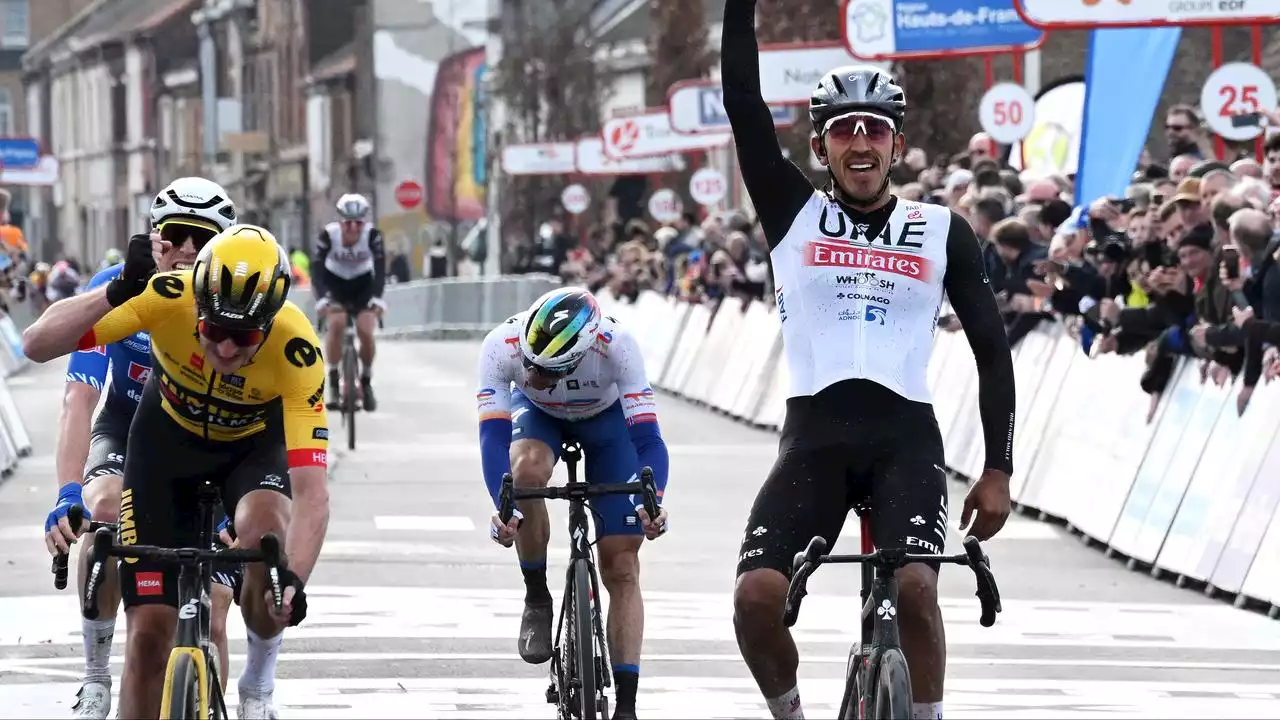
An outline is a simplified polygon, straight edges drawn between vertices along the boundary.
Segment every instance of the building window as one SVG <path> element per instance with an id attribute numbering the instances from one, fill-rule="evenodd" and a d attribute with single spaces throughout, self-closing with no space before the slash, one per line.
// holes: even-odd
<path id="1" fill-rule="evenodd" d="M 14 108 L 11 94 L 9 89 L 0 87 L 0 137 L 9 137 L 15 135 L 14 120 Z"/>
<path id="2" fill-rule="evenodd" d="M 0 0 L 0 47 L 8 49 L 23 49 L 29 46 L 29 0 Z"/>

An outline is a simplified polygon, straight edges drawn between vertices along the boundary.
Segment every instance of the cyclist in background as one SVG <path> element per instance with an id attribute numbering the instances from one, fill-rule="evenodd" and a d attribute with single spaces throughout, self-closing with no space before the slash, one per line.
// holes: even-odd
<path id="1" fill-rule="evenodd" d="M 371 207 L 367 199 L 358 194 L 344 194 L 337 202 L 338 221 L 330 223 L 320 232 L 311 279 L 314 296 L 319 299 L 315 308 L 317 317 L 324 315 L 327 321 L 324 354 L 330 391 L 330 408 L 341 403 L 341 389 L 338 375 L 348 308 L 357 309 L 356 327 L 361 365 L 361 390 L 364 410 L 376 410 L 376 400 L 371 387 L 372 366 L 375 355 L 374 331 L 377 318 L 386 308 L 382 299 L 385 283 L 386 262 L 383 235 L 370 221 Z"/>
<path id="2" fill-rule="evenodd" d="M 51 553 L 68 552 L 68 543 L 76 536 L 65 515 L 72 505 L 84 506 L 86 518 L 113 523 L 118 521 L 128 434 L 145 384 L 151 373 L 151 342 L 149 333 L 139 332 L 110 345 L 74 352 L 69 361 L 55 453 L 56 474 L 60 487 L 56 505 L 45 520 L 46 543 Z M 223 187 L 203 178 L 191 177 L 177 179 L 156 196 L 151 209 L 152 229 L 171 245 L 157 264 L 160 271 L 191 268 L 198 252 L 214 235 L 236 223 L 235 209 Z M 105 577 L 98 595 L 98 620 L 81 619 L 86 663 L 84 679 L 73 708 L 77 717 L 105 719 L 111 708 L 111 676 L 109 660 L 120 596 L 117 563 L 107 563 Z M 225 622 L 239 570 L 238 566 L 228 566 L 215 573 L 211 634 L 219 664 L 219 676 L 225 687 L 229 658 L 226 641 Z M 97 272 L 85 290 L 91 291 L 121 276 L 122 264 Z M 91 542 L 80 548 L 78 588 L 83 596 Z M 105 388 L 106 400 L 95 420 L 94 412 Z"/>
<path id="3" fill-rule="evenodd" d="M 651 467 L 660 501 L 668 478 L 668 453 L 657 423 L 657 410 L 637 342 L 629 332 L 601 313 L 595 297 L 581 288 L 566 288 L 546 293 L 525 312 L 513 316 L 488 334 L 481 351 L 477 393 L 483 475 L 496 508 L 504 474 L 512 472 L 516 488 L 547 486 L 564 439 L 577 439 L 584 447 L 586 480 L 595 483 L 622 483 L 634 480 L 641 467 Z M 616 680 L 615 719 L 634 718 L 644 617 L 637 554 L 644 538 L 654 539 L 666 531 L 667 510 L 651 520 L 633 496 L 610 495 L 593 500 L 601 579 L 610 596 L 607 636 Z M 515 542 L 526 589 L 518 647 L 522 659 L 534 665 L 548 661 L 552 653 L 553 600 L 547 585 L 546 557 L 551 529 L 544 500 L 522 501 L 509 523 L 503 524 L 496 512 L 491 519 L 491 537 L 506 548 Z"/>
<path id="4" fill-rule="evenodd" d="M 732 129 L 740 170 L 769 246 L 790 382 L 779 455 L 752 506 L 740 550 L 734 612 L 739 648 L 775 718 L 803 718 L 797 683 L 798 652 L 782 617 L 794 558 L 817 535 L 833 548 L 852 506 L 866 507 L 875 546 L 941 553 L 948 528 L 948 492 L 943 445 L 931 402 L 926 373 L 944 292 L 964 328 L 978 368 L 980 412 L 986 451 L 985 469 L 965 498 L 961 529 L 977 514 L 971 533 L 983 541 L 998 532 L 1009 514 L 1016 385 L 1009 346 L 975 233 L 964 219 L 944 207 L 902 200 L 889 192 L 891 167 L 906 151 L 907 97 L 889 73 L 872 66 L 841 66 L 824 75 L 810 97 L 811 151 L 828 170 L 829 182 L 819 191 L 782 153 L 768 106 L 762 97 L 755 26 L 756 0 L 724 1 L 722 55 L 724 106 Z M 897 572 L 901 644 L 910 667 L 914 718 L 941 719 L 946 657 L 943 621 L 938 604 L 938 564 L 912 563 Z"/>

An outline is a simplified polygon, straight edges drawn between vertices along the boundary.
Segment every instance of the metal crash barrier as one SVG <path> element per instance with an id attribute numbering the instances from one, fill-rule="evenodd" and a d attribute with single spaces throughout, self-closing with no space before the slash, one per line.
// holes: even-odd
<path id="1" fill-rule="evenodd" d="M 32 449 L 31 439 L 5 379 L 23 371 L 31 364 L 22 352 L 21 333 L 14 319 L 6 314 L 0 313 L 0 397 L 0 476 L 9 476 L 16 467 L 20 458 L 29 455 Z"/>
<path id="2" fill-rule="evenodd" d="M 1243 417 L 1236 410 L 1237 384 L 1221 388 L 1201 380 L 1198 363 L 1184 361 L 1148 423 L 1151 400 L 1138 386 L 1144 360 L 1107 354 L 1091 360 L 1059 324 L 1043 323 L 1013 350 L 1018 398 L 1012 495 L 1022 510 L 1065 522 L 1069 528 L 1129 561 L 1129 567 L 1203 586 L 1208 594 L 1235 595 L 1236 605 L 1261 604 L 1275 618 L 1280 608 L 1280 384 L 1259 386 Z M 777 430 L 784 419 L 788 380 L 776 308 L 759 303 L 722 302 L 715 310 L 644 292 L 635 303 L 620 301 L 604 291 L 599 296 L 603 309 L 630 328 L 640 344 L 653 385 L 753 425 Z M 928 373 L 949 467 L 970 479 L 982 472 L 984 446 L 979 415 L 977 371 L 964 333 L 938 332 Z"/>

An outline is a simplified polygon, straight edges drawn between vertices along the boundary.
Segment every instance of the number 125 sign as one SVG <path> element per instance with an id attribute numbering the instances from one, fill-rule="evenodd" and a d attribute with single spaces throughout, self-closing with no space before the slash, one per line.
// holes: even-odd
<path id="1" fill-rule="evenodd" d="M 1227 140 L 1242 141 L 1257 137 L 1262 131 L 1262 127 L 1254 122 L 1241 125 L 1232 122 L 1233 117 L 1266 113 L 1275 109 L 1277 105 L 1277 91 L 1274 83 L 1265 71 L 1250 63 L 1227 63 L 1211 73 L 1201 90 L 1201 111 L 1207 123 L 1215 133 Z"/>

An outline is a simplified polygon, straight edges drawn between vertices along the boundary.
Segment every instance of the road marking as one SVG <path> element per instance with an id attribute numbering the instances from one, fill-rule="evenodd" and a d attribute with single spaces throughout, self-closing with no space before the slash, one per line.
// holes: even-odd
<path id="1" fill-rule="evenodd" d="M 378 530 L 389 531 L 421 531 L 434 532 L 457 531 L 471 531 L 475 529 L 475 524 L 470 518 L 463 516 L 376 516 L 373 521 Z"/>

